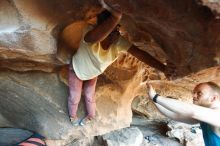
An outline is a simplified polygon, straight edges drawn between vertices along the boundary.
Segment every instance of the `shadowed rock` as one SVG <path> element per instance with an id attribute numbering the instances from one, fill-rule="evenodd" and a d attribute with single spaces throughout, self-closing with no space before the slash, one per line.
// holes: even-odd
<path id="1" fill-rule="evenodd" d="M 66 99 L 68 95 L 67 82 L 67 67 L 64 65 L 68 64 L 72 54 L 76 51 L 84 24 L 89 22 L 101 9 L 97 0 L 21 0 L 0 0 L 0 7 L 0 107 L 0 127 L 10 127 L 23 128 L 35 131 L 45 136 L 49 139 L 54 139 L 61 140 L 59 145 L 63 145 L 80 137 L 103 134 L 110 131 L 130 126 L 132 116 L 131 107 L 132 100 L 136 97 L 148 100 L 147 103 L 142 106 L 144 100 L 135 101 L 133 108 L 134 111 L 143 113 L 149 117 L 161 118 L 155 110 L 155 108 L 151 106 L 146 94 L 147 88 L 140 83 L 149 82 L 163 94 L 172 96 L 190 101 L 190 90 L 192 86 L 199 82 L 213 80 L 219 83 L 220 45 L 220 23 L 218 18 L 219 12 L 219 1 L 214 2 L 210 0 L 203 0 L 199 1 L 189 0 L 159 0 L 155 1 L 149 0 L 142 1 L 138 0 L 105 0 L 108 4 L 119 3 L 125 13 L 121 22 L 122 30 L 122 35 L 143 50 L 149 53 L 160 61 L 166 63 L 170 62 L 176 65 L 178 77 L 184 77 L 173 81 L 168 81 L 163 73 L 140 62 L 129 54 L 121 54 L 117 61 L 108 68 L 99 78 L 96 92 L 97 112 L 97 118 L 94 124 L 78 128 L 72 127 L 69 121 Z M 80 117 L 84 116 L 84 109 L 82 103 L 79 110 Z M 14 71 L 7 71 L 4 69 L 9 69 Z M 147 109 L 142 107 L 147 105 Z"/>

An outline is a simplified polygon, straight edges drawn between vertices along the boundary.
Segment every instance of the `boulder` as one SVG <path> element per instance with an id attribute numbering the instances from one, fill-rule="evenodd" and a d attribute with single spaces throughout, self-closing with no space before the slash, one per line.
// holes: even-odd
<path id="1" fill-rule="evenodd" d="M 170 137 L 174 137 L 180 140 L 180 143 L 186 146 L 193 146 L 197 145 L 201 146 L 205 146 L 203 138 L 202 131 L 197 123 L 197 125 L 191 125 L 178 122 L 172 121 L 171 120 L 168 124 L 170 131 L 167 132 L 167 135 Z"/>
<path id="2" fill-rule="evenodd" d="M 140 129 L 144 137 L 143 141 L 141 145 L 142 146 L 177 146 L 181 146 L 181 145 L 177 139 L 170 137 L 169 138 L 166 134 L 169 129 L 168 130 L 167 121 L 165 120 L 150 120 L 141 116 L 139 116 L 135 114 L 133 117 L 133 119 L 131 125 L 132 127 L 136 127 Z"/>
<path id="3" fill-rule="evenodd" d="M 140 146 L 143 140 L 143 136 L 141 132 L 138 128 L 126 128 L 124 129 L 112 132 L 108 134 L 103 135 L 103 140 L 105 141 L 106 145 L 107 146 Z"/>

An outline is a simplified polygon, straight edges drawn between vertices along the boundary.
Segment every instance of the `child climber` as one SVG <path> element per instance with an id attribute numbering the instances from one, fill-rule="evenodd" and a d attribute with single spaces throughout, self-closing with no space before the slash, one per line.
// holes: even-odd
<path id="1" fill-rule="evenodd" d="M 165 69 L 165 65 L 161 63 L 144 51 L 140 50 L 125 39 L 120 35 L 119 30 L 119 21 L 121 20 L 122 14 L 118 6 L 111 6 L 106 5 L 104 1 L 100 0 L 100 2 L 105 10 L 97 16 L 97 25 L 93 27 L 94 26 L 89 26 L 85 29 L 81 40 L 80 45 L 77 51 L 72 58 L 72 63 L 69 67 L 69 88 L 68 107 L 70 119 L 74 126 L 84 125 L 92 121 L 95 117 L 95 111 L 96 107 L 95 100 L 95 89 L 98 75 L 102 74 L 108 66 L 112 64 L 116 60 L 118 56 L 120 51 L 127 51 L 140 60 L 162 71 L 166 70 Z M 81 96 L 82 89 L 84 92 L 86 106 L 87 116 L 80 120 L 77 116 L 77 112 L 78 106 Z"/>

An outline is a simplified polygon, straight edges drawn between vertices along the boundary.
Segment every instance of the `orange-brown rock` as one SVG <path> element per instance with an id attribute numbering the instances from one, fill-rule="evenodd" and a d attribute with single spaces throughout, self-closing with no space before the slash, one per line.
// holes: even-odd
<path id="1" fill-rule="evenodd" d="M 98 135 L 114 130 L 130 126 L 132 115 L 132 110 L 147 116 L 151 119 L 160 119 L 164 117 L 157 113 L 147 96 L 147 89 L 144 83 L 149 82 L 163 95 L 168 95 L 185 101 L 191 102 L 191 90 L 195 84 L 204 81 L 214 81 L 220 84 L 220 32 L 219 1 L 203 0 L 198 1 L 190 0 L 168 0 L 146 1 L 104 0 L 110 5 L 117 3 L 120 5 L 124 14 L 121 22 L 122 30 L 122 35 L 141 49 L 149 53 L 163 63 L 171 62 L 176 65 L 179 78 L 172 81 L 168 81 L 163 73 L 145 64 L 140 62 L 132 56 L 126 53 L 122 53 L 116 61 L 99 77 L 96 91 L 97 113 L 97 120 L 91 125 L 78 128 L 72 127 L 69 121 L 66 99 L 68 95 L 67 80 L 68 76 L 67 71 L 67 67 L 73 53 L 77 50 L 79 41 L 81 37 L 82 30 L 87 23 L 94 23 L 95 18 L 94 16 L 102 10 L 97 0 L 51 0 L 47 1 L 43 0 L 0 0 L 0 7 L 0 102 L 0 127 L 10 126 L 18 128 L 23 128 L 36 131 L 45 135 L 48 139 L 48 143 L 55 139 L 59 145 L 64 145 L 77 138 Z M 85 115 L 82 103 L 79 110 L 79 116 Z"/>
<path id="2" fill-rule="evenodd" d="M 189 0 L 185 1 L 166 1 L 160 0 L 155 2 L 147 1 L 131 1 L 119 0 L 115 1 L 111 0 L 106 0 L 107 3 L 111 5 L 116 3 L 121 5 L 124 11 L 126 16 L 128 17 L 123 24 L 128 24 L 132 22 L 136 26 L 131 28 L 129 35 L 134 42 L 137 42 L 139 46 L 143 48 L 147 51 L 160 49 L 165 53 L 165 58 L 166 58 L 177 66 L 178 70 L 178 74 L 181 76 L 204 69 L 210 67 L 219 65 L 219 44 L 220 22 L 211 11 L 210 9 L 199 4 L 194 1 Z"/>

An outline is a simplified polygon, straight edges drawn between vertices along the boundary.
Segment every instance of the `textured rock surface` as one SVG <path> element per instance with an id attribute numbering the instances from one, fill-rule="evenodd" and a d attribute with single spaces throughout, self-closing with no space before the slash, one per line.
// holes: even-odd
<path id="1" fill-rule="evenodd" d="M 144 117 L 134 115 L 131 125 L 132 127 L 136 127 L 140 129 L 144 137 L 143 141 L 141 145 L 142 146 L 177 146 L 181 146 L 181 144 L 175 139 L 167 136 L 166 133 L 169 129 L 168 129 L 166 121 L 152 120 L 146 119 L 148 118 L 142 118 Z"/>
<path id="2" fill-rule="evenodd" d="M 10 0 L 1 0 L 0 5 L 1 8 L 0 13 L 1 20 L 0 23 L 0 59 L 10 60 L 10 65 L 9 63 L 6 67 L 4 62 L 0 66 L 13 69 L 22 71 L 26 69 L 19 68 L 16 69 L 15 66 L 19 66 L 18 62 L 24 65 L 24 68 L 28 65 L 28 70 L 39 70 L 48 71 L 47 66 L 44 68 L 42 67 L 46 65 L 55 66 L 60 65 L 60 63 L 56 58 L 58 38 L 59 34 L 63 28 L 71 22 L 78 19 L 82 19 L 86 18 L 86 14 L 88 13 L 92 15 L 90 6 L 92 6 L 98 3 L 92 0 L 88 1 L 55 0 L 46 1 L 42 0 L 26 0 L 22 1 Z M 43 64 L 40 67 L 39 64 Z"/>
<path id="3" fill-rule="evenodd" d="M 61 135 L 71 129 L 71 125 L 67 117 L 66 110 L 66 102 L 65 98 L 67 95 L 67 91 L 63 83 L 59 82 L 58 78 L 56 74 L 38 73 L 29 73 L 23 74 L 12 72 L 0 72 L 0 79 L 1 81 L 0 86 L 0 90 L 1 104 L 0 108 L 2 116 L 6 118 L 10 122 L 13 127 L 22 128 L 32 130 L 40 133 L 43 135 L 48 136 L 52 138 L 60 138 L 65 135 Z M 2 128 L 5 125 L 1 125 Z"/>
<path id="4" fill-rule="evenodd" d="M 132 118 L 131 105 L 133 110 L 137 112 L 145 115 L 152 119 L 159 119 L 163 118 L 157 112 L 146 96 L 146 88 L 142 83 L 146 81 L 151 82 L 154 87 L 163 95 L 168 95 L 191 102 L 190 92 L 193 86 L 199 82 L 212 80 L 220 84 L 220 70 L 219 66 L 220 60 L 220 38 L 219 1 L 203 0 L 198 1 L 190 0 L 183 1 L 179 0 L 174 1 L 170 0 L 167 1 L 161 0 L 154 2 L 147 0 L 143 1 L 107 0 L 105 1 L 110 4 L 115 3 L 120 3 L 125 14 L 121 22 L 123 35 L 140 48 L 148 52 L 157 58 L 162 62 L 166 63 L 167 59 L 177 66 L 177 74 L 182 78 L 172 81 L 168 81 L 162 73 L 138 61 L 133 57 L 127 54 L 122 54 L 117 61 L 106 70 L 104 74 L 99 77 L 96 94 L 97 110 L 97 118 L 94 124 L 78 128 L 71 127 L 68 117 L 66 99 L 68 93 L 66 85 L 61 82 L 66 83 L 67 75 L 67 69 L 66 65 L 71 57 L 70 53 L 76 51 L 81 34 L 82 29 L 86 23 L 90 23 L 91 18 L 101 10 L 97 0 L 24 0 L 20 1 L 14 0 L 0 0 L 0 70 L 0 127 L 12 127 L 23 128 L 36 131 L 44 135 L 48 138 L 48 143 L 54 143 L 49 139 L 56 139 L 57 145 L 65 145 L 80 137 L 92 136 L 106 133 L 110 131 L 129 126 Z M 80 117 L 84 115 L 83 104 L 81 104 L 79 112 Z M 133 103 L 132 102 L 135 97 L 137 97 Z"/>
<path id="5" fill-rule="evenodd" d="M 211 4 L 215 5 L 214 9 L 219 10 L 219 1 L 212 1 L 205 0 L 196 2 L 191 0 L 183 1 L 179 0 L 175 1 L 166 1 L 160 0 L 156 2 L 146 1 L 129 1 L 119 0 L 115 1 L 109 0 L 105 1 L 110 4 L 115 3 L 120 3 L 125 14 L 121 23 L 125 30 L 125 35 L 136 45 L 155 56 L 163 62 L 167 59 L 177 65 L 177 71 L 180 76 L 201 70 L 209 67 L 219 65 L 219 40 L 220 27 L 219 19 L 214 18 L 217 14 L 212 12 L 209 8 L 201 5 L 201 3 L 208 6 Z M 68 39 L 65 39 L 63 46 L 59 38 L 72 35 L 61 35 L 62 30 L 69 24 L 78 20 L 87 20 L 99 12 L 97 0 L 81 1 L 77 1 L 63 0 L 62 2 L 57 0 L 53 1 L 33 0 L 16 1 L 12 0 L 2 0 L 1 5 L 2 9 L 0 14 L 2 20 L 0 24 L 0 49 L 1 53 L 0 58 L 6 60 L 10 60 L 12 65 L 16 65 L 17 61 L 25 65 L 24 59 L 29 65 L 29 70 L 44 70 L 40 67 L 38 68 L 34 65 L 41 63 L 53 66 L 62 64 L 56 57 L 56 53 L 59 49 L 63 50 L 70 44 Z M 3 66 L 2 67 L 12 68 L 11 65 Z M 46 69 L 43 71 L 51 71 Z"/>
<path id="6" fill-rule="evenodd" d="M 103 139 L 105 142 L 107 146 L 140 146 L 143 140 L 143 136 L 141 132 L 138 128 L 126 128 L 124 129 L 123 129 L 119 131 L 115 131 L 109 134 L 105 134 L 103 137 Z"/>
<path id="7" fill-rule="evenodd" d="M 174 137 L 180 140 L 180 143 L 185 146 L 196 146 L 194 145 L 204 146 L 204 143 L 202 134 L 202 130 L 200 128 L 199 130 L 199 125 L 194 125 L 194 126 L 177 122 L 171 121 L 168 124 L 169 129 L 172 129 L 166 133 L 170 137 Z"/>
<path id="8" fill-rule="evenodd" d="M 109 4 L 113 4 L 118 3 L 122 5 L 122 9 L 127 13 L 127 20 L 124 24 L 129 24 L 128 21 L 133 19 L 134 25 L 133 29 L 130 27 L 130 39 L 137 43 L 137 45 L 146 49 L 147 51 L 160 49 L 165 52 L 165 54 L 170 61 L 177 65 L 178 70 L 178 74 L 187 74 L 191 72 L 195 72 L 208 67 L 218 65 L 219 55 L 219 38 L 220 26 L 219 20 L 217 20 L 208 8 L 198 4 L 194 1 L 189 0 L 185 1 L 178 0 L 176 1 L 166 1 L 160 0 L 156 2 L 146 1 L 130 1 L 128 2 L 124 0 L 112 1 L 114 0 L 106 0 Z"/>

